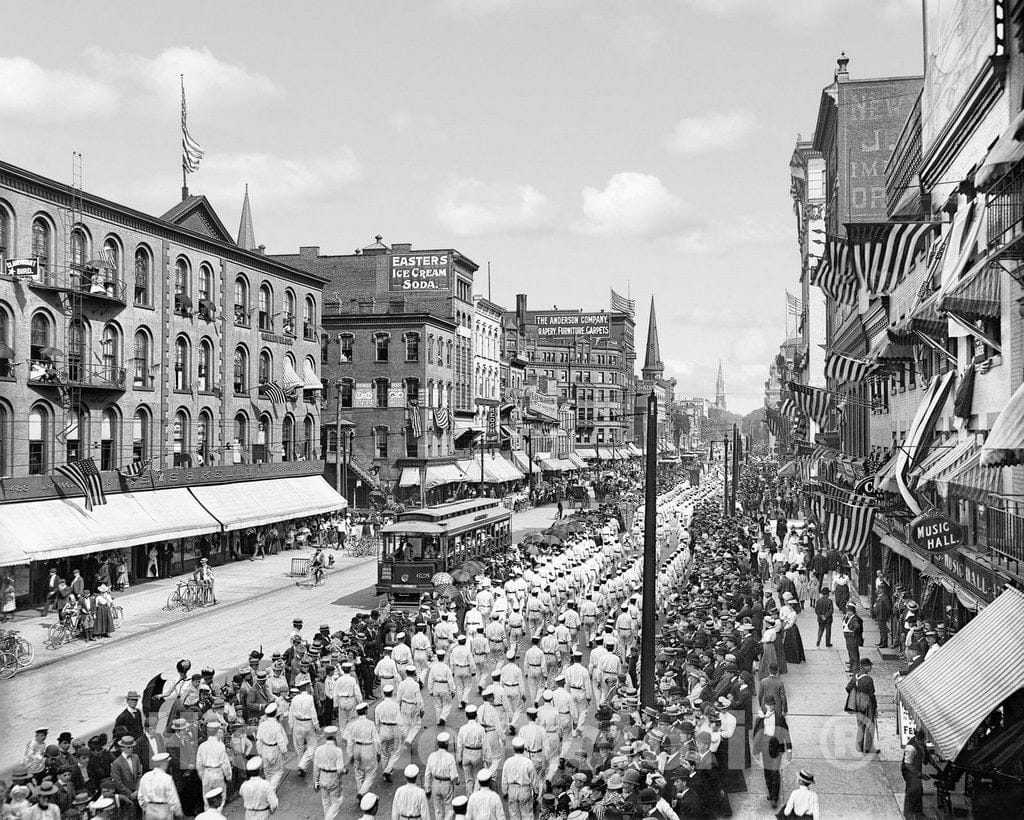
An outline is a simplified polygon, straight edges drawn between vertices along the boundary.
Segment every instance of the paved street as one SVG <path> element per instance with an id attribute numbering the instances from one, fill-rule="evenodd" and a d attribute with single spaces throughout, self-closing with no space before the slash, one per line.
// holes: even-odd
<path id="1" fill-rule="evenodd" d="M 0 773 L 21 761 L 21 753 L 37 725 L 47 725 L 54 733 L 66 730 L 79 737 L 110 730 L 113 718 L 123 707 L 124 693 L 133 688 L 140 690 L 155 674 L 162 673 L 166 679 L 176 679 L 175 664 L 181 658 L 191 659 L 194 670 L 209 665 L 221 673 L 236 669 L 252 649 L 262 646 L 267 653 L 286 646 L 292 619 L 301 616 L 311 632 L 319 623 L 329 623 L 333 629 L 347 628 L 353 613 L 372 606 L 372 584 L 377 580 L 375 559 L 339 559 L 339 567 L 329 573 L 326 585 L 313 589 L 300 589 L 288 574 L 292 558 L 312 553 L 292 550 L 255 562 L 243 561 L 216 568 L 218 605 L 188 613 L 161 609 L 176 579 L 147 584 L 117 598 L 125 606 L 126 623 L 111 639 L 90 644 L 80 642 L 52 651 L 43 646 L 47 626 L 54 621 L 32 612 L 22 615 L 16 626 L 36 644 L 37 664 L 0 683 L 0 698 L 4 703 L 0 735 L 13 741 L 0 744 Z M 554 516 L 554 507 L 540 507 L 513 516 L 514 538 L 522 537 L 528 530 L 546 527 Z M 351 598 L 355 592 L 363 606 L 337 605 L 334 601 Z"/>

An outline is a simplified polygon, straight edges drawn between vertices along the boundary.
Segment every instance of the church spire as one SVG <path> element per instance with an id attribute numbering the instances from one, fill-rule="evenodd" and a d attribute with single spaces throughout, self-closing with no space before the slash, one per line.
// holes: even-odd
<path id="1" fill-rule="evenodd" d="M 721 358 L 719 362 L 717 379 L 716 384 L 716 395 L 715 406 L 717 409 L 726 410 L 726 401 L 724 375 Z"/>
<path id="2" fill-rule="evenodd" d="M 645 359 L 642 371 L 642 379 L 647 380 L 661 379 L 664 374 L 664 366 L 661 359 L 654 300 L 652 295 L 651 302 Z"/>
<path id="3" fill-rule="evenodd" d="M 248 185 L 246 184 L 239 229 L 236 243 L 240 248 L 251 251 L 257 248 L 255 238 L 249 198 Z"/>

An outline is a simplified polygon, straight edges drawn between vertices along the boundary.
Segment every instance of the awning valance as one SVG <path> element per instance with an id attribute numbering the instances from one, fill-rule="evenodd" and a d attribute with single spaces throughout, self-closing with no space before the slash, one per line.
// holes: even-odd
<path id="1" fill-rule="evenodd" d="M 314 371 L 310 368 L 308 364 L 304 364 L 303 369 L 303 389 L 308 390 L 323 390 L 323 384 Z"/>
<path id="2" fill-rule="evenodd" d="M 525 474 L 529 474 L 531 472 L 536 475 L 540 473 L 539 467 L 535 464 L 530 463 L 528 455 L 523 451 L 512 451 L 512 464 Z"/>
<path id="3" fill-rule="evenodd" d="M 1024 135 L 1024 112 L 1020 112 L 1014 119 L 990 150 L 975 176 L 975 189 L 985 192 L 1024 158 L 1024 144 L 1021 140 Z"/>
<path id="4" fill-rule="evenodd" d="M 929 733 L 941 757 L 950 760 L 955 759 L 979 725 L 995 708 L 1020 687 L 1024 677 L 1024 640 L 1007 640 L 1007 636 L 1024 636 L 1024 593 L 1008 586 L 996 599 L 943 645 L 929 651 L 924 661 L 905 676 L 897 679 L 897 690 Z"/>
<path id="5" fill-rule="evenodd" d="M 965 279 L 949 290 L 939 303 L 938 308 L 953 311 L 969 319 L 998 317 L 1001 312 L 1001 270 L 995 262 L 978 267 Z"/>
<path id="6" fill-rule="evenodd" d="M 1011 466 L 1024 463 L 1024 385 L 1020 385 L 998 417 L 981 450 L 980 463 L 982 467 L 992 467 Z"/>
<path id="7" fill-rule="evenodd" d="M 951 473 L 948 479 L 949 493 L 980 503 L 987 504 L 990 495 L 1002 493 L 1002 477 L 1000 469 L 987 469 L 980 465 L 980 451 L 968 459 L 955 473 Z"/>
<path id="8" fill-rule="evenodd" d="M 447 464 L 430 464 L 426 466 L 425 489 L 430 489 L 447 484 L 471 480 L 455 463 Z M 399 482 L 399 487 L 406 487 L 419 486 L 421 469 L 417 467 L 403 467 Z M 477 471 L 477 481 L 479 476 Z"/>
<path id="9" fill-rule="evenodd" d="M 287 392 L 297 388 L 302 389 L 304 386 L 304 380 L 300 378 L 294 367 L 289 359 L 285 358 L 283 362 L 282 370 L 283 374 L 282 388 Z"/>
<path id="10" fill-rule="evenodd" d="M 190 489 L 196 500 L 228 530 L 263 525 L 282 520 L 305 517 L 343 509 L 347 506 L 347 501 L 320 476 L 295 477 L 195 487 Z"/>
<path id="11" fill-rule="evenodd" d="M 32 561 L 74 556 L 98 550 L 110 551 L 162 540 L 195 536 L 219 531 L 222 525 L 209 511 L 199 504 L 186 487 L 143 492 L 108 494 L 106 504 L 95 506 L 91 513 L 85 512 L 82 498 L 50 499 L 0 505 L 0 565 L 24 564 Z M 233 491 L 248 482 L 225 485 Z"/>

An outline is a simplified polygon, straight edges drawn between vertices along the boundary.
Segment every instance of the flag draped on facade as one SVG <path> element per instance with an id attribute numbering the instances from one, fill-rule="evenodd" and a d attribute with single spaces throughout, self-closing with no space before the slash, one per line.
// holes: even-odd
<path id="1" fill-rule="evenodd" d="M 269 399 L 273 405 L 284 404 L 286 401 L 286 395 L 285 391 L 279 383 L 275 381 L 271 381 L 264 384 L 260 385 L 259 390 L 262 397 Z"/>
<path id="2" fill-rule="evenodd" d="M 852 245 L 854 267 L 861 285 L 870 297 L 885 295 L 892 291 L 918 258 L 927 253 L 938 232 L 939 224 L 931 222 L 909 222 L 905 223 L 884 223 L 869 226 L 857 225 L 858 238 Z"/>
<path id="3" fill-rule="evenodd" d="M 797 407 L 806 415 L 822 425 L 827 424 L 833 405 L 833 399 L 831 394 L 825 390 L 795 383 L 789 381 L 788 388 L 792 393 L 793 399 Z"/>
<path id="4" fill-rule="evenodd" d="M 107 503 L 103 489 L 100 475 L 93 458 L 89 457 L 74 461 L 56 468 L 55 472 L 69 480 L 85 494 L 85 509 L 91 511 L 95 505 L 103 505 Z"/>
<path id="5" fill-rule="evenodd" d="M 876 364 L 831 352 L 826 355 L 824 366 L 824 374 L 826 378 L 834 379 L 842 383 L 858 383 L 865 380 L 876 368 Z"/>
<path id="6" fill-rule="evenodd" d="M 824 253 L 812 274 L 810 284 L 817 286 L 829 297 L 843 304 L 857 305 L 859 282 L 852 258 L 851 248 L 846 239 L 841 237 L 828 237 Z"/>
<path id="7" fill-rule="evenodd" d="M 182 165 L 184 173 L 193 173 L 197 170 L 205 152 L 196 141 L 190 135 L 187 125 L 187 111 L 184 84 L 182 75 L 181 84 L 181 117 L 182 139 Z"/>
<path id="8" fill-rule="evenodd" d="M 135 480 L 141 476 L 144 472 L 148 471 L 154 459 L 150 458 L 148 459 L 134 461 L 131 465 L 118 469 L 117 472 L 123 477 L 130 480 Z"/>
<path id="9" fill-rule="evenodd" d="M 625 313 L 631 317 L 635 316 L 635 300 L 628 299 L 617 293 L 614 289 L 610 289 L 610 307 L 613 312 Z"/>
<path id="10" fill-rule="evenodd" d="M 408 422 L 408 426 L 412 429 L 413 435 L 417 438 L 421 437 L 423 432 L 423 427 L 418 401 L 412 400 L 408 402 L 406 410 L 406 417 Z"/>
<path id="11" fill-rule="evenodd" d="M 790 432 L 790 424 L 778 411 L 766 405 L 765 410 L 765 424 L 769 432 L 775 437 L 779 439 L 788 440 Z"/>
<path id="12" fill-rule="evenodd" d="M 450 427 L 451 416 L 449 408 L 444 407 L 442 408 L 435 408 L 433 412 L 433 417 L 434 423 L 438 430 L 445 431 Z"/>
<path id="13" fill-rule="evenodd" d="M 838 498 L 822 497 L 821 508 L 822 514 L 819 518 L 823 524 L 827 546 L 856 557 L 869 539 L 877 507 L 873 505 L 851 503 Z"/>

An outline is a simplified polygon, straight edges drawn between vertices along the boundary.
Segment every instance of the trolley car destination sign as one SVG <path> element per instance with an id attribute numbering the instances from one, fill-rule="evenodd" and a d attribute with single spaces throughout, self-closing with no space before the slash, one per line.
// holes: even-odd
<path id="1" fill-rule="evenodd" d="M 965 543 L 965 533 L 963 527 L 958 523 L 946 517 L 937 515 L 925 515 L 912 520 L 910 527 L 910 536 L 914 543 L 921 549 L 930 553 L 945 553 L 956 549 Z"/>

